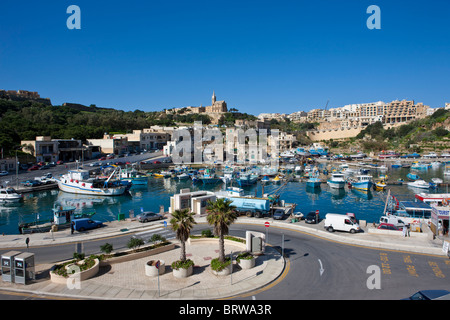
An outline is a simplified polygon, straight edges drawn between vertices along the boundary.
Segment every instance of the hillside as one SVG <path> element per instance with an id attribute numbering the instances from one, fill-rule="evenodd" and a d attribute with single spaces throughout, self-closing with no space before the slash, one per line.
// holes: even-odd
<path id="1" fill-rule="evenodd" d="M 432 115 L 395 128 L 385 129 L 380 122 L 370 125 L 365 129 L 355 138 L 350 140 L 349 146 L 358 147 L 366 152 L 386 150 L 391 149 L 404 152 L 413 152 L 436 151 L 446 150 L 450 149 L 450 110 L 440 109 Z"/>

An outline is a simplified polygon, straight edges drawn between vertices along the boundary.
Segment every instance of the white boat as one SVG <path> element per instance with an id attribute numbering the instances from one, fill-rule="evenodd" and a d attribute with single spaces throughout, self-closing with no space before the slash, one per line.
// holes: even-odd
<path id="1" fill-rule="evenodd" d="M 439 184 L 443 183 L 443 180 L 439 178 L 432 178 L 431 181 L 435 184 Z"/>
<path id="2" fill-rule="evenodd" d="M 436 161 L 432 162 L 431 163 L 432 168 L 439 168 L 441 164 L 440 162 Z"/>
<path id="3" fill-rule="evenodd" d="M 289 151 L 285 151 L 281 153 L 280 156 L 280 157 L 285 158 L 291 158 L 295 157 L 295 154 L 293 152 Z"/>
<path id="4" fill-rule="evenodd" d="M 345 179 L 344 174 L 340 173 L 332 173 L 332 177 L 328 180 L 327 179 L 327 184 L 331 187 L 329 188 L 337 189 L 341 189 L 345 187 L 346 180 Z"/>
<path id="5" fill-rule="evenodd" d="M 92 195 L 92 194 L 104 196 L 116 196 L 124 194 L 127 189 L 127 186 L 121 184 L 120 181 L 112 180 L 112 178 L 116 172 L 116 168 L 107 179 L 91 178 L 88 170 L 82 170 L 78 169 L 76 170 L 69 170 L 67 174 L 61 176 L 60 179 L 56 179 L 58 183 L 58 186 L 61 191 L 78 194 L 87 194 Z"/>
<path id="6" fill-rule="evenodd" d="M 422 156 L 424 158 L 430 159 L 433 158 L 437 158 L 438 156 L 435 152 L 431 152 L 427 154 Z"/>
<path id="7" fill-rule="evenodd" d="M 244 195 L 244 189 L 235 187 L 229 187 L 224 190 L 222 190 L 215 192 L 215 195 L 219 198 L 239 197 L 243 197 Z"/>
<path id="8" fill-rule="evenodd" d="M 123 169 L 120 176 L 123 181 L 131 182 L 134 185 L 147 185 L 148 181 L 148 177 L 144 174 L 140 174 L 136 169 Z"/>
<path id="9" fill-rule="evenodd" d="M 415 195 L 415 198 L 423 202 L 428 203 L 442 203 L 444 200 L 449 201 L 450 201 L 450 193 L 442 193 L 438 194 L 430 193 L 420 193 Z"/>
<path id="10" fill-rule="evenodd" d="M 420 179 L 413 182 L 409 182 L 406 184 L 410 187 L 425 189 L 429 189 L 430 187 L 429 183 L 423 180 L 420 180 Z"/>
<path id="11" fill-rule="evenodd" d="M 16 192 L 13 188 L 9 187 L 4 187 L 6 188 L 0 187 L 0 203 L 12 203 L 19 202 L 23 199 L 22 195 Z"/>
<path id="12" fill-rule="evenodd" d="M 181 180 L 189 179 L 191 177 L 186 173 L 181 173 L 180 175 L 179 173 L 176 177 L 176 179 Z"/>

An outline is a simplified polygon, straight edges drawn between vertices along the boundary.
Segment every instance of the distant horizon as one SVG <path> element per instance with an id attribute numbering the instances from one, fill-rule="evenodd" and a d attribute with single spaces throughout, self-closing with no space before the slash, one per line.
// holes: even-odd
<path id="1" fill-rule="evenodd" d="M 445 1 L 411 1 L 365 0 L 340 2 L 321 0 L 312 2 L 283 0 L 277 2 L 262 0 L 173 1 L 169 2 L 159 0 L 122 2 L 77 0 L 73 3 L 5 2 L 0 13 L 0 35 L 2 42 L 0 53 L 0 86 L 8 90 L 38 91 L 42 98 L 50 98 L 53 105 L 61 105 L 65 102 L 128 111 L 141 110 L 147 112 L 191 106 L 209 105 L 212 92 L 216 93 L 218 100 L 225 100 L 229 108 L 236 108 L 241 112 L 256 115 L 263 113 L 290 113 L 325 108 L 337 108 L 345 105 L 398 100 L 413 100 L 435 108 L 443 108 L 450 100 L 449 84 L 450 64 L 450 25 L 448 21 L 450 2 Z M 71 4 L 80 7 L 80 29 L 68 29 L 71 13 L 66 13 Z M 380 8 L 380 29 L 370 29 L 368 7 L 374 4 Z"/>

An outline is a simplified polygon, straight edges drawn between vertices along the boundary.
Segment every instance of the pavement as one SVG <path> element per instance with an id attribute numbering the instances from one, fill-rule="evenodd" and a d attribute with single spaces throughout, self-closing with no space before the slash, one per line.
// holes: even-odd
<path id="1" fill-rule="evenodd" d="M 147 257 L 102 267 L 97 275 L 90 279 L 82 281 L 80 289 L 71 289 L 67 285 L 54 283 L 50 280 L 49 271 L 53 265 L 39 264 L 35 267 L 36 279 L 25 285 L 0 281 L 0 289 L 11 291 L 53 296 L 72 299 L 164 300 L 177 299 L 198 300 L 221 299 L 250 296 L 261 290 L 269 288 L 284 279 L 289 270 L 289 260 L 282 256 L 277 248 L 266 245 L 264 254 L 257 257 L 255 268 L 243 270 L 235 263 L 232 274 L 225 276 L 214 275 L 209 266 L 211 259 L 218 256 L 218 246 L 193 240 L 186 247 L 187 257 L 193 260 L 195 265 L 193 275 L 184 279 L 177 279 L 172 274 L 170 264 L 179 258 L 180 250 L 178 245 L 175 249 L 152 256 L 152 260 L 158 259 L 165 262 L 165 273 L 156 278 L 145 276 L 145 265 L 149 258 Z M 323 222 L 316 225 L 309 225 L 303 221 L 291 223 L 290 219 L 284 220 L 262 219 L 241 217 L 234 223 L 249 225 L 249 231 L 252 225 L 263 226 L 265 222 L 270 222 L 270 228 L 274 227 L 306 234 L 330 241 L 351 245 L 441 256 L 446 256 L 442 249 L 444 238 L 433 239 L 428 227 L 424 227 L 422 233 L 411 232 L 410 237 L 403 237 L 401 232 L 389 235 L 374 233 L 370 226 L 363 228 L 364 232 L 356 234 L 337 232 L 331 233 L 323 229 Z M 147 223 L 143 224 L 136 221 L 126 220 L 107 223 L 105 227 L 87 232 L 70 234 L 70 230 L 48 233 L 25 235 L 0 235 L 0 250 L 24 250 L 25 240 L 29 236 L 32 246 L 41 246 L 84 241 L 117 235 L 130 234 L 161 228 L 162 222 Z M 245 251 L 245 245 L 230 241 L 225 244 L 226 254 Z M 197 217 L 197 224 L 206 223 L 206 217 Z"/>

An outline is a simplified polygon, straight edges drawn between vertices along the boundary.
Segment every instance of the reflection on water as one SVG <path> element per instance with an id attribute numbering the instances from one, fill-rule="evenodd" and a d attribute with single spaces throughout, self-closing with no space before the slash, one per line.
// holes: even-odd
<path id="1" fill-rule="evenodd" d="M 192 184 L 191 180 L 178 181 L 170 178 L 158 178 L 150 177 L 148 185 L 141 186 L 133 186 L 128 195 L 113 197 L 100 197 L 70 194 L 54 190 L 25 194 L 23 203 L 13 204 L 0 204 L 0 233 L 11 234 L 19 233 L 17 227 L 20 222 L 34 220 L 38 213 L 41 220 L 52 219 L 52 209 L 55 204 L 75 206 L 77 212 L 89 212 L 95 210 L 95 219 L 106 221 L 116 220 L 119 213 L 125 213 L 126 218 L 131 210 L 140 213 L 140 209 L 159 212 L 160 204 L 168 211 L 171 196 L 183 189 L 216 191 L 222 188 L 223 184 L 212 185 Z M 297 204 L 297 211 L 305 213 L 312 211 L 319 210 L 322 217 L 328 212 L 339 213 L 354 212 L 358 218 L 370 222 L 378 221 L 383 212 L 387 191 L 383 192 L 372 191 L 366 192 L 344 189 L 331 189 L 327 184 L 323 183 L 320 188 L 307 188 L 306 183 L 290 182 L 284 187 L 280 184 L 268 184 L 264 186 L 264 193 L 270 194 L 277 191 L 281 191 L 281 198 L 287 202 Z M 415 190 L 404 185 L 389 185 L 390 192 L 401 200 L 414 200 L 414 194 L 425 191 Z M 420 173 L 421 178 L 428 181 L 435 177 L 439 177 L 449 184 L 450 177 L 443 177 L 443 165 L 441 168 L 422 171 Z M 392 169 L 386 173 L 389 177 L 389 181 L 396 181 L 401 178 L 407 181 L 406 175 L 411 170 L 403 168 Z M 262 185 L 258 183 L 244 188 L 246 194 L 261 196 L 263 191 Z M 443 189 L 429 192 L 447 192 L 448 187 Z M 376 178 L 380 174 L 372 170 L 371 174 Z"/>

